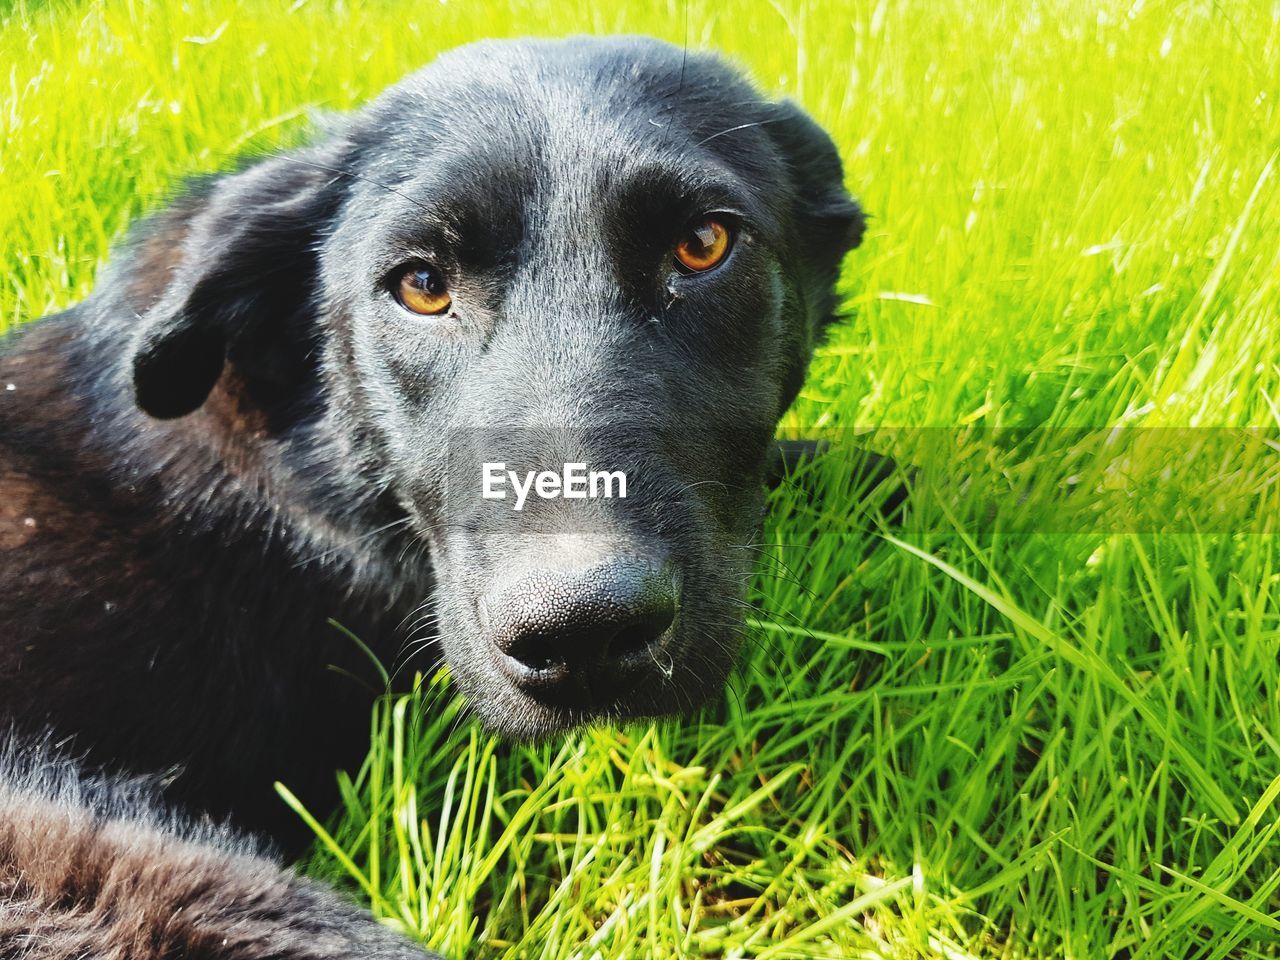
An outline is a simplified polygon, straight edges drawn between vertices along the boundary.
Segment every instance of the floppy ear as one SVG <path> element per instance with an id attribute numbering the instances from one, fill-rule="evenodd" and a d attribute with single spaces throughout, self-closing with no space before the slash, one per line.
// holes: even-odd
<path id="1" fill-rule="evenodd" d="M 805 262 L 814 273 L 815 284 L 828 288 L 825 293 L 829 299 L 843 256 L 861 243 L 865 227 L 865 217 L 861 208 L 844 187 L 842 163 L 832 138 L 793 101 L 785 100 L 772 105 L 773 112 L 765 128 L 778 146 L 790 169 L 797 204 L 796 219 L 800 241 L 804 248 Z"/>
<path id="2" fill-rule="evenodd" d="M 342 160 L 323 147 L 266 159 L 238 173 L 220 177 L 204 194 L 184 200 L 159 216 L 143 247 L 178 242 L 178 250 L 161 253 L 168 276 L 139 323 L 131 361 L 137 406 L 157 419 L 183 416 L 201 407 L 229 360 L 252 390 L 264 392 L 284 386 L 306 361 L 305 329 L 317 286 L 318 244 L 340 201 Z M 127 284 L 130 270 L 139 274 L 150 268 L 137 262 L 125 266 Z M 153 282 L 134 277 L 134 287 Z"/>

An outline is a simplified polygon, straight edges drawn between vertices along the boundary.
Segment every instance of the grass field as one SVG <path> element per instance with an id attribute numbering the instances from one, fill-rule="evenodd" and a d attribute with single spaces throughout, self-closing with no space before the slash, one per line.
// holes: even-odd
<path id="1" fill-rule="evenodd" d="M 1000 533 L 1020 504 L 1003 500 L 978 523 L 934 499 L 907 530 L 881 531 L 862 512 L 840 469 L 818 465 L 810 479 L 826 496 L 786 487 L 774 499 L 745 665 L 726 698 L 691 721 L 586 733 L 536 750 L 498 745 L 463 721 L 442 677 L 425 680 L 419 697 L 382 704 L 373 721 L 373 753 L 308 868 L 346 884 L 392 923 L 454 957 L 1256 957 L 1280 955 L 1280 558 L 1268 516 L 1250 517 L 1249 533 L 1187 525 L 1155 533 L 1104 522 L 1046 533 Z M 842 280 L 852 315 L 824 349 L 787 427 L 801 432 L 895 427 L 1068 429 L 1280 427 L 1280 4 L 1273 0 L 978 3 L 959 0 L 697 0 L 611 5 L 581 0 L 481 2 L 127 1 L 0 5 L 0 328 L 84 296 L 113 238 L 185 176 L 302 136 L 309 111 L 351 107 L 441 50 L 476 37 L 574 32 L 645 32 L 734 56 L 767 88 L 797 97 L 833 132 L 873 224 Z M 1025 477 L 1058 475 L 1052 442 L 1018 460 Z"/>

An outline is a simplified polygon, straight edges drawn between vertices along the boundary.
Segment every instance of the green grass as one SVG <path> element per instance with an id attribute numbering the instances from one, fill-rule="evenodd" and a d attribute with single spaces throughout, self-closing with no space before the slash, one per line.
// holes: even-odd
<path id="1" fill-rule="evenodd" d="M 861 514 L 843 471 L 829 462 L 812 470 L 821 500 L 784 488 L 773 501 L 746 662 L 729 695 L 696 719 L 624 730 L 594 730 L 537 750 L 498 745 L 463 721 L 442 677 L 426 682 L 418 697 L 382 704 L 372 722 L 373 751 L 309 869 L 345 883 L 384 917 L 451 955 L 567 957 L 735 956 L 1247 957 L 1280 955 L 1280 552 L 1272 535 L 1224 531 L 1133 533 L 1101 524 L 1073 533 L 999 534 L 1020 506 L 1003 499 L 981 524 L 935 497 L 891 540 Z M 11 7 L 0 37 L 0 327 L 29 319 L 85 295 L 112 239 L 186 174 L 224 167 L 235 154 L 296 140 L 310 111 L 353 106 L 440 50 L 479 36 L 635 30 L 730 53 L 767 88 L 798 97 L 835 134 L 851 183 L 875 219 L 842 280 L 853 315 L 823 351 L 787 427 L 802 431 L 901 427 L 1280 427 L 1280 7 L 1274 0 L 970 3 L 961 0 L 636 2 L 614 12 L 587 0 L 499 3 L 140 1 Z M 1032 479 L 1059 475 L 1052 442 L 1007 460 Z"/>

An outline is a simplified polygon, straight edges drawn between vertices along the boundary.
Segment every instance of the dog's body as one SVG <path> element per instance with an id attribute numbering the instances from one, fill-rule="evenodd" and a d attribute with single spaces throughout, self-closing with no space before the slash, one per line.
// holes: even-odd
<path id="1" fill-rule="evenodd" d="M 404 585 L 426 583 L 427 572 L 409 575 L 422 556 L 393 530 L 367 535 L 390 521 L 372 511 L 362 526 L 345 526 L 352 504 L 323 504 L 315 489 L 299 481 L 305 466 L 290 461 L 290 442 L 261 431 L 224 383 L 211 404 L 182 421 L 155 421 L 135 409 L 116 317 L 97 317 L 89 304 L 32 326 L 0 360 L 0 624 L 0 709 L 30 734 L 53 730 L 98 764 L 125 771 L 170 773 L 172 799 L 274 836 L 299 837 L 301 824 L 274 796 L 273 781 L 282 780 L 321 811 L 335 765 L 356 763 L 366 746 L 369 691 L 380 683 L 366 655 L 328 620 L 338 621 L 390 664 L 398 653 L 396 630 L 421 597 L 405 595 Z"/>
<path id="2" fill-rule="evenodd" d="M 321 810 L 333 768 L 359 760 L 376 672 L 354 637 L 391 664 L 431 610 L 441 621 L 421 665 L 445 659 L 479 715 L 498 731 L 539 737 L 592 719 L 684 710 L 717 689 L 735 660 L 741 592 L 760 515 L 770 436 L 799 387 L 819 329 L 832 315 L 837 266 L 863 230 L 829 139 L 793 105 L 767 102 L 721 62 L 646 40 L 484 43 L 455 52 L 393 89 L 318 144 L 213 181 L 152 218 L 104 272 L 90 300 L 21 331 L 0 349 L 0 716 L 28 731 L 52 730 L 97 765 L 164 776 L 177 800 L 280 837 L 292 822 L 272 793 L 277 779 Z M 453 494 L 446 441 L 502 428 L 508 457 L 590 458 L 634 472 L 629 500 L 584 505 L 581 513 L 533 510 L 536 534 Z"/>

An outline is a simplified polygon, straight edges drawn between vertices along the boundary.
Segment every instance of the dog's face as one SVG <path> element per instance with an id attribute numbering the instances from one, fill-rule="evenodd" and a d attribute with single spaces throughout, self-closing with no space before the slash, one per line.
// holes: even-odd
<path id="1" fill-rule="evenodd" d="M 388 91 L 324 144 L 262 163 L 222 182 L 191 211 L 183 211 L 185 261 L 144 320 L 134 371 L 139 404 L 156 416 L 180 416 L 199 406 L 222 372 L 224 360 L 276 410 L 313 410 L 353 453 L 352 463 L 332 465 L 391 495 L 429 545 L 437 577 L 434 599 L 446 661 L 482 718 L 508 735 L 537 736 L 602 717 L 650 715 L 689 708 L 720 686 L 734 663 L 772 433 L 800 386 L 819 327 L 831 317 L 838 262 L 861 236 L 862 216 L 842 187 L 840 163 L 828 138 L 793 105 L 767 102 L 722 63 L 650 40 L 483 43 L 457 50 Z M 580 463 L 582 496 L 565 495 L 575 476 L 530 484 L 528 471 L 563 470 Z"/>

